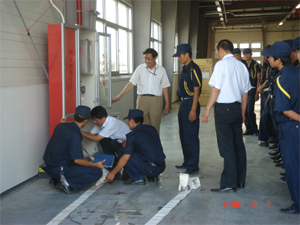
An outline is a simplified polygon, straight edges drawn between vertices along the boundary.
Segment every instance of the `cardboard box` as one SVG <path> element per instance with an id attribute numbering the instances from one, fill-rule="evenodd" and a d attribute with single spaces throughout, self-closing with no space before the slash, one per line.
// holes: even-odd
<path id="1" fill-rule="evenodd" d="M 206 106 L 208 102 L 210 94 L 211 88 L 208 84 L 210 77 L 211 77 L 213 68 L 212 67 L 212 59 L 193 59 L 194 62 L 200 67 L 202 74 L 202 92 L 199 98 L 200 105 L 202 106 Z"/>

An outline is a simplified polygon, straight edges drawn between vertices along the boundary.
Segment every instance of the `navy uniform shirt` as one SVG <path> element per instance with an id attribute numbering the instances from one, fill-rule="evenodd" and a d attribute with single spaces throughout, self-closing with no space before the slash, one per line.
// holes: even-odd
<path id="1" fill-rule="evenodd" d="M 288 65 L 290 66 L 284 66 L 280 71 L 280 73 L 277 79 L 276 78 L 277 87 L 275 91 L 276 93 L 275 104 L 274 111 L 278 111 L 276 113 L 276 121 L 279 122 L 283 122 L 288 121 L 291 119 L 290 118 L 284 115 L 282 111 L 288 111 L 292 110 L 298 113 L 299 115 L 299 106 L 300 108 L 299 101 L 299 69 L 292 65 Z"/>
<path id="2" fill-rule="evenodd" d="M 276 78 L 278 77 L 279 71 L 277 68 L 272 68 L 270 69 L 269 78 L 269 86 L 270 88 L 269 93 L 273 98 L 274 94 L 274 90 L 276 82 Z"/>
<path id="3" fill-rule="evenodd" d="M 138 124 L 132 131 L 126 135 L 126 146 L 124 150 L 124 154 L 128 154 L 131 155 L 134 153 L 138 155 L 142 160 L 147 162 L 154 163 L 158 166 L 162 165 L 166 157 L 164 153 L 163 154 L 163 150 L 159 136 L 157 131 L 154 127 L 150 125 Z"/>
<path id="4" fill-rule="evenodd" d="M 80 129 L 76 123 L 72 122 L 73 123 L 61 123 L 57 125 L 52 136 L 49 141 L 44 154 L 43 158 L 46 165 L 54 167 L 59 166 L 68 166 L 74 164 L 74 159 L 84 159 L 81 145 L 82 135 Z"/>
<path id="5" fill-rule="evenodd" d="M 193 62 L 193 59 L 186 67 L 185 65 L 181 68 L 183 68 L 181 75 L 179 86 L 179 88 L 177 92 L 177 95 L 180 97 L 191 97 L 191 99 L 194 95 L 194 87 L 200 87 L 200 93 L 201 95 L 202 85 L 202 74 L 200 69 L 198 65 Z"/>
<path id="6" fill-rule="evenodd" d="M 257 87 L 257 73 L 261 72 L 261 68 L 260 64 L 252 59 L 252 60 L 249 67 L 248 66 L 247 61 L 245 64 L 247 68 L 248 69 L 250 82 L 252 87 Z"/>
<path id="7" fill-rule="evenodd" d="M 293 64 L 293 66 L 298 67 L 299 67 L 299 61 L 297 59 Z"/>
<path id="8" fill-rule="evenodd" d="M 263 66 L 262 70 L 262 74 L 260 84 L 261 85 L 267 80 L 269 80 L 269 76 L 270 70 L 271 67 L 269 63 L 264 63 Z M 268 83 L 267 81 L 266 86 L 265 88 L 269 87 L 269 81 Z"/>

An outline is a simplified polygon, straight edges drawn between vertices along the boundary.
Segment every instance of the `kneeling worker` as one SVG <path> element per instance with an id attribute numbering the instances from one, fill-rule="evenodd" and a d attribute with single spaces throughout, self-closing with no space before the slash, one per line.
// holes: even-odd
<path id="1" fill-rule="evenodd" d="M 87 124 L 90 116 L 90 108 L 86 106 L 78 106 L 75 111 L 74 122 L 68 123 L 61 123 L 57 125 L 52 136 L 47 145 L 43 158 L 46 165 L 46 172 L 52 177 L 49 183 L 60 189 L 63 189 L 67 194 L 71 190 L 78 191 L 98 180 L 102 177 L 103 161 L 96 163 L 90 162 L 84 159 L 81 143 L 82 137 L 80 130 L 82 128 Z"/>
<path id="2" fill-rule="evenodd" d="M 161 174 L 165 169 L 165 156 L 158 133 L 154 127 L 150 125 L 144 125 L 142 124 L 144 120 L 143 115 L 143 111 L 136 109 L 130 109 L 127 117 L 123 119 L 128 119 L 128 123 L 129 127 L 132 131 L 126 135 L 126 146 L 118 150 L 119 161 L 115 168 L 106 176 L 106 181 L 112 181 L 117 173 L 124 167 L 125 171 L 127 172 L 131 179 L 131 181 L 126 184 L 146 184 L 145 176 L 153 180 L 157 179 L 159 174 Z"/>

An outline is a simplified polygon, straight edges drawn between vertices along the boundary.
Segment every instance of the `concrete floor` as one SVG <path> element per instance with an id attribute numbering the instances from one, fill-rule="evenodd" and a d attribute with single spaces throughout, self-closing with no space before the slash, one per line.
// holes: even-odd
<path id="1" fill-rule="evenodd" d="M 213 111 L 209 118 L 209 124 L 200 124 L 200 172 L 194 175 L 199 177 L 202 185 L 201 189 L 194 190 L 173 209 L 159 224 L 175 225 L 194 224 L 299 224 L 300 215 L 286 215 L 278 212 L 279 208 L 291 206 L 291 202 L 286 183 L 280 180 L 279 172 L 284 172 L 279 168 L 275 167 L 268 154 L 271 150 L 258 146 L 257 136 L 248 136 L 244 138 L 247 154 L 248 169 L 245 189 L 240 189 L 235 193 L 212 193 L 209 189 L 218 187 L 223 164 L 223 160 L 219 155 L 216 140 L 214 125 Z M 177 114 L 179 104 L 175 103 L 169 115 L 163 117 L 161 127 L 161 138 L 166 156 L 167 167 L 158 184 L 150 183 L 144 186 L 125 186 L 122 181 L 115 181 L 110 184 L 106 183 L 101 187 L 60 223 L 62 224 L 95 224 L 138 225 L 147 223 L 156 213 L 178 194 L 178 179 L 180 171 L 173 166 L 182 163 L 182 155 L 178 131 Z M 77 193 L 68 195 L 55 189 L 48 185 L 49 178 L 39 178 L 35 177 L 23 184 L 1 195 L 1 224 L 46 224 L 84 193 L 88 188 Z M 224 208 L 225 201 L 242 201 L 242 208 Z M 205 108 L 202 108 L 201 116 Z"/>

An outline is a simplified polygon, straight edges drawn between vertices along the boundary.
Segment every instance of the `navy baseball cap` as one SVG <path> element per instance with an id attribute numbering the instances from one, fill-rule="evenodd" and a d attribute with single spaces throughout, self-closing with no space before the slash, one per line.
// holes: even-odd
<path id="1" fill-rule="evenodd" d="M 247 48 L 243 50 L 243 54 L 247 53 L 246 54 L 248 53 L 252 53 L 252 49 L 251 48 Z"/>
<path id="2" fill-rule="evenodd" d="M 76 107 L 75 114 L 76 114 L 82 117 L 89 118 L 90 118 L 90 113 L 91 109 L 89 107 L 81 105 L 80 105 Z"/>
<path id="3" fill-rule="evenodd" d="M 288 44 L 292 49 L 293 45 L 294 40 L 292 39 L 288 39 L 283 41 L 281 41 L 287 44 Z"/>
<path id="4" fill-rule="evenodd" d="M 241 50 L 238 48 L 234 48 L 232 54 L 241 54 Z"/>
<path id="5" fill-rule="evenodd" d="M 263 50 L 261 53 L 262 55 L 267 57 L 274 56 L 280 58 L 285 58 L 290 57 L 292 50 L 292 49 L 287 43 L 278 41 L 272 45 L 270 49 Z"/>
<path id="6" fill-rule="evenodd" d="M 178 46 L 177 44 L 177 49 L 176 53 L 171 57 L 177 57 L 181 55 L 183 53 L 189 51 L 191 51 L 191 46 L 188 44 L 179 44 Z"/>
<path id="7" fill-rule="evenodd" d="M 261 53 L 265 50 L 267 50 L 271 48 L 271 45 L 266 45 L 268 46 L 265 46 L 261 52 Z"/>
<path id="8" fill-rule="evenodd" d="M 292 50 L 293 51 L 294 51 L 298 48 L 300 47 L 300 36 L 296 38 L 295 39 L 293 43 Z"/>
<path id="9" fill-rule="evenodd" d="M 142 110 L 136 109 L 130 109 L 127 117 L 124 118 L 124 120 L 129 118 L 130 119 L 139 117 L 143 117 L 144 115 Z"/>

